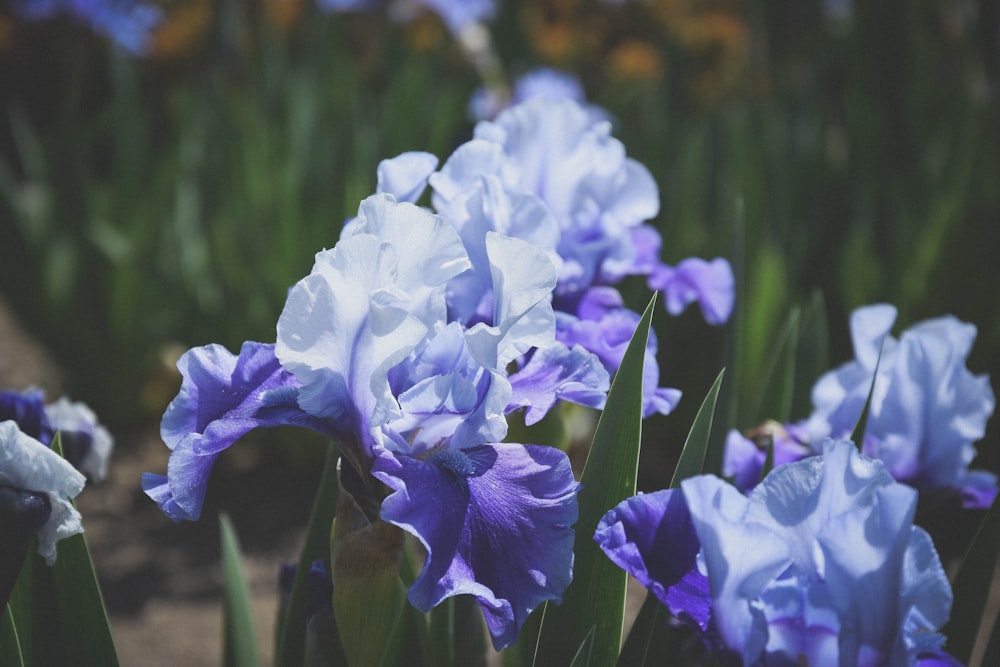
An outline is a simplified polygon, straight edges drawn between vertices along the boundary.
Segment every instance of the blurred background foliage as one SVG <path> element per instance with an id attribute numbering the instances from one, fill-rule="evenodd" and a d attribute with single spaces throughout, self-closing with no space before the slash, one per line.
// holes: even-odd
<path id="1" fill-rule="evenodd" d="M 980 328 L 968 367 L 1000 379 L 1000 315 L 996 256 L 1000 248 L 1000 5 L 992 0 L 653 0 L 618 3 L 581 0 L 502 1 L 490 31 L 508 79 L 545 64 L 580 78 L 590 101 L 608 109 L 630 155 L 649 167 L 661 188 L 663 259 L 727 256 L 737 275 L 737 311 L 729 325 L 711 329 L 694 310 L 676 318 L 656 314 L 663 382 L 687 394 L 676 414 L 648 421 L 640 486 L 661 488 L 702 398 L 722 366 L 727 367 L 716 437 L 730 427 L 750 428 L 766 418 L 801 419 L 809 412 L 809 390 L 819 373 L 851 358 L 847 314 L 858 306 L 882 300 L 899 306 L 896 333 L 920 319 L 952 313 Z M 57 356 L 69 375 L 69 393 L 90 403 L 112 427 L 154 423 L 177 388 L 169 369 L 179 349 L 210 342 L 271 341 L 287 288 L 308 272 L 315 252 L 336 242 L 342 222 L 374 188 L 377 162 L 406 150 L 427 150 L 443 157 L 472 134 L 466 103 L 481 81 L 445 27 L 429 12 L 401 25 L 380 14 L 327 14 L 307 0 L 162 1 L 166 17 L 146 57 L 134 57 L 68 20 L 21 23 L 0 3 L 0 287 L 4 299 Z M 1000 469 L 995 419 L 980 449 L 986 468 Z M 648 298 L 639 282 L 625 286 L 630 305 L 640 311 Z"/>

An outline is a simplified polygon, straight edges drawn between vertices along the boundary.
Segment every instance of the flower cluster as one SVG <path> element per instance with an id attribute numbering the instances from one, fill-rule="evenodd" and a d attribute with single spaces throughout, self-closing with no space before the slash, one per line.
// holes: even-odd
<path id="1" fill-rule="evenodd" d="M 889 334 L 896 317 L 896 308 L 883 304 L 860 308 L 851 315 L 851 330 L 855 359 L 821 376 L 812 390 L 813 412 L 808 419 L 789 425 L 772 425 L 764 438 L 773 449 L 776 464 L 814 455 L 824 437 L 843 438 L 852 434 L 870 393 L 871 403 L 861 449 L 867 455 L 882 460 L 893 477 L 922 491 L 950 490 L 960 493 L 966 508 L 989 507 L 997 493 L 996 475 L 968 468 L 976 453 L 974 443 L 984 436 L 986 422 L 994 411 L 995 400 L 987 375 L 972 375 L 965 364 L 976 335 L 976 327 L 950 316 L 924 321 L 905 330 L 898 341 Z M 733 431 L 728 438 L 723 473 L 734 478 L 741 488 L 750 488 L 758 481 L 766 455 L 754 441 Z"/>
<path id="2" fill-rule="evenodd" d="M 861 455 L 849 440 L 823 442 L 822 454 L 775 468 L 748 497 L 716 476 L 704 475 L 682 481 L 681 488 L 635 496 L 617 506 L 603 518 L 594 537 L 612 561 L 639 579 L 675 615 L 687 621 L 718 660 L 745 665 L 953 665 L 957 662 L 940 650 L 945 638 L 936 632 L 949 619 L 952 591 L 929 535 L 913 523 L 917 493 L 894 480 L 882 462 Z"/>
<path id="3" fill-rule="evenodd" d="M 188 351 L 177 363 L 183 377 L 181 390 L 164 415 L 160 434 L 172 451 L 166 475 L 145 474 L 142 487 L 175 520 L 199 518 L 211 469 L 220 453 L 253 428 L 292 424 L 325 433 L 341 444 L 342 482 L 371 520 L 398 526 L 421 542 L 427 558 L 407 597 L 416 608 L 427 611 L 453 595 L 468 594 L 478 599 L 496 647 L 510 645 L 530 612 L 545 600 L 559 601 L 571 578 L 577 485 L 565 453 L 553 447 L 505 442 L 508 414 L 524 409 L 524 423 L 534 425 L 562 400 L 600 409 L 639 318 L 610 284 L 629 274 L 656 276 L 667 285 L 668 305 L 700 300 L 711 322 L 727 316 L 732 304 L 732 275 L 723 259 L 706 271 L 674 270 L 684 278 L 661 277 L 670 268 L 658 262 L 659 236 L 645 221 L 658 213 L 658 193 L 649 172 L 625 155 L 606 122 L 594 123 L 575 102 L 532 100 L 476 127 L 476 138 L 458 148 L 440 169 L 434 155 L 409 152 L 379 165 L 377 190 L 345 225 L 336 247 L 317 253 L 312 272 L 289 290 L 273 344 L 246 342 L 237 356 L 214 344 Z M 651 337 L 644 374 L 645 413 L 668 412 L 680 397 L 678 390 L 659 388 L 655 337 Z M 429 184 L 433 209 L 416 206 Z"/>
<path id="4" fill-rule="evenodd" d="M 491 232 L 468 250 L 456 229 L 443 218 L 382 193 L 365 199 L 354 222 L 335 248 L 318 253 L 312 273 L 293 286 L 278 322 L 276 344 L 246 343 L 236 357 L 217 345 L 191 350 L 178 363 L 185 382 L 164 416 L 161 433 L 172 452 L 166 477 L 147 474 L 142 482 L 147 492 L 174 519 L 198 519 L 209 473 L 219 453 L 252 428 L 292 424 L 327 433 L 342 442 L 342 454 L 363 480 L 357 493 L 369 492 L 380 506 L 378 517 L 415 535 L 427 550 L 426 564 L 408 593 L 411 604 L 426 611 L 452 595 L 472 594 L 480 601 L 496 646 L 510 644 L 528 613 L 544 600 L 559 599 L 571 576 L 576 485 L 565 454 L 551 447 L 501 442 L 506 434 L 506 414 L 523 406 L 542 414 L 559 399 L 598 407 L 603 403 L 610 380 L 594 355 L 555 341 L 555 320 L 550 302 L 556 271 L 544 252 L 523 241 Z M 479 285 L 492 308 L 468 323 L 453 317 L 449 292 L 485 275 L 486 285 Z M 372 494 L 373 477 L 386 486 Z"/>

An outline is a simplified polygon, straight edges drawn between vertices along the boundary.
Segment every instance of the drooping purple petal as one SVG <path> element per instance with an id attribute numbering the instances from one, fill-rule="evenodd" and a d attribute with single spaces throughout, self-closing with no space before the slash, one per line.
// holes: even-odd
<path id="1" fill-rule="evenodd" d="M 565 401 L 596 408 L 602 408 L 606 400 L 610 382 L 608 373 L 597 357 L 580 346 L 568 347 L 560 343 L 536 351 L 527 363 L 509 378 L 513 392 L 507 412 L 526 407 L 525 422 L 529 426 L 542 419 L 558 400 Z"/>
<path id="2" fill-rule="evenodd" d="M 718 325 L 726 322 L 732 312 L 735 295 L 735 283 L 733 273 L 728 261 L 722 258 L 716 258 L 709 262 L 699 258 L 688 258 L 683 260 L 675 267 L 664 264 L 657 266 L 650 275 L 647 282 L 650 288 L 663 291 L 667 311 L 674 315 L 680 314 L 690 303 L 697 301 L 702 311 L 703 316 L 709 324 Z"/>
<path id="3" fill-rule="evenodd" d="M 675 615 L 686 614 L 704 631 L 707 627 L 710 615 L 711 600 L 706 578 L 697 571 L 696 557 L 701 547 L 682 493 L 678 488 L 635 496 L 625 500 L 605 515 L 598 525 L 594 538 L 608 557 L 647 588 Z"/>
<path id="4" fill-rule="evenodd" d="M 299 426 L 333 435 L 336 427 L 333 423 L 311 416 L 300 409 L 297 402 L 299 384 L 295 378 L 280 365 L 274 354 L 274 345 L 246 341 L 237 357 L 218 344 L 188 350 L 177 363 L 183 379 L 180 391 L 165 413 L 161 423 L 161 436 L 172 452 L 166 477 L 148 474 L 143 477 L 143 488 L 171 518 L 194 520 L 199 517 L 209 474 L 217 456 L 241 437 L 255 428 L 285 425 Z"/>
<path id="5" fill-rule="evenodd" d="M 577 520 L 577 488 L 565 453 L 550 447 L 505 443 L 484 445 L 464 450 L 440 450 L 421 460 L 379 449 L 371 473 L 394 491 L 382 504 L 381 518 L 414 534 L 428 550 L 425 565 L 409 592 L 410 603 L 425 612 L 453 595 L 472 594 L 478 599 L 497 650 L 511 643 L 530 612 L 545 600 L 559 601 L 572 576 L 573 523 Z"/>

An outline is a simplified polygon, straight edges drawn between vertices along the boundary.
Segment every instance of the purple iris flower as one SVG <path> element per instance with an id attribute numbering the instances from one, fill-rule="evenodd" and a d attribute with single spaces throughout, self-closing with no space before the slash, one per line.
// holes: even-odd
<path id="1" fill-rule="evenodd" d="M 546 252 L 522 240 L 488 231 L 476 252 L 468 252 L 458 231 L 442 218 L 385 193 L 367 198 L 335 247 L 318 253 L 311 273 L 292 287 L 278 323 L 276 345 L 246 343 L 238 358 L 215 345 L 189 352 L 179 363 L 186 382 L 163 418 L 162 435 L 172 450 L 167 476 L 145 475 L 143 488 L 174 518 L 194 519 L 200 511 L 208 475 L 217 456 L 250 429 L 281 424 L 305 426 L 337 437 L 345 460 L 362 475 L 370 474 L 388 487 L 388 496 L 369 499 L 381 504 L 380 518 L 413 534 L 427 550 L 425 565 L 408 594 L 412 604 L 425 611 L 452 595 L 472 594 L 481 602 L 496 648 L 511 644 L 526 616 L 545 600 L 558 600 L 571 577 L 577 486 L 564 453 L 554 448 L 502 442 L 507 430 L 505 414 L 522 407 L 543 412 L 549 408 L 529 402 L 535 396 L 603 405 L 608 379 L 595 356 L 582 350 L 563 351 L 555 339 L 555 320 L 550 299 L 557 273 Z M 452 318 L 447 297 L 462 276 L 489 277 L 488 295 L 472 322 Z M 517 393 L 506 371 L 521 367 Z M 394 174 L 384 183 L 414 182 Z"/>
<path id="2" fill-rule="evenodd" d="M 775 468 L 748 497 L 716 476 L 704 475 L 685 480 L 680 488 L 631 497 L 605 515 L 594 537 L 611 560 L 638 578 L 675 615 L 690 622 L 715 654 L 731 656 L 744 666 L 806 664 L 814 666 L 948 664 L 941 649 L 944 639 L 937 631 L 948 619 L 953 595 L 930 537 L 913 523 L 917 493 L 894 480 L 881 462 L 861 455 L 850 441 L 825 441 L 822 455 Z"/>
<path id="3" fill-rule="evenodd" d="M 640 319 L 640 315 L 626 308 L 620 294 L 612 287 L 594 287 L 586 292 L 578 304 L 575 315 L 560 312 L 557 316 L 557 339 L 568 346 L 578 345 L 596 354 L 610 374 L 617 372 L 629 343 Z M 658 387 L 659 371 L 656 359 L 657 343 L 655 333 L 651 330 L 648 338 L 643 369 L 643 417 L 658 413 L 669 414 L 681 398 L 681 390 L 665 387 Z"/>
<path id="4" fill-rule="evenodd" d="M 171 450 L 167 475 L 143 473 L 142 488 L 173 520 L 197 520 L 200 516 L 210 473 L 218 456 L 241 437 L 255 428 L 288 425 L 296 425 L 332 435 L 337 434 L 333 424 L 303 412 L 297 404 L 298 384 L 293 376 L 278 364 L 273 345 L 246 342 L 237 357 L 218 344 L 188 350 L 177 363 L 183 379 L 179 395 L 170 403 L 161 423 L 161 437 Z"/>
<path id="5" fill-rule="evenodd" d="M 753 489 L 762 479 L 769 451 L 771 452 L 773 467 L 797 461 L 815 454 L 803 437 L 802 430 L 795 425 L 785 425 L 775 422 L 768 422 L 746 436 L 735 430 L 729 431 L 725 442 L 722 474 L 742 491 L 747 492 Z"/>
<path id="6" fill-rule="evenodd" d="M 26 18 L 36 20 L 65 15 L 87 24 L 96 32 L 109 38 L 135 55 L 144 55 L 150 49 L 152 32 L 159 26 L 164 17 L 162 9 L 147 0 L 14 0 L 13 7 L 17 13 Z"/>
<path id="7" fill-rule="evenodd" d="M 896 309 L 889 304 L 861 307 L 851 315 L 851 331 L 856 359 L 821 376 L 812 391 L 814 411 L 800 426 L 808 442 L 818 442 L 824 437 L 844 437 L 850 434 L 868 396 L 877 365 L 878 369 L 863 445 L 865 454 L 883 460 L 893 477 L 923 491 L 951 489 L 961 493 L 966 508 L 988 508 L 997 492 L 996 475 L 968 467 L 977 453 L 973 443 L 983 437 L 986 423 L 996 406 L 988 375 L 974 375 L 966 368 L 966 360 L 976 336 L 976 327 L 950 316 L 923 321 L 904 331 L 898 341 L 889 334 L 896 317 Z"/>
<path id="8" fill-rule="evenodd" d="M 54 432 L 45 409 L 45 394 L 39 389 L 29 389 L 23 392 L 11 390 L 0 390 L 0 421 L 12 420 L 16 422 L 21 431 L 46 445 L 51 445 Z"/>

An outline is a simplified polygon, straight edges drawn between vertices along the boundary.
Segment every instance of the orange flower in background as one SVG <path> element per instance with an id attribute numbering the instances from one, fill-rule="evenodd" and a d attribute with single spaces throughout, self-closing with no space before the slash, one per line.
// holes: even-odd
<path id="1" fill-rule="evenodd" d="M 445 26 L 439 18 L 431 12 L 424 12 L 405 25 L 405 34 L 408 47 L 417 52 L 427 52 L 435 50 L 447 41 L 448 37 Z"/>
<path id="2" fill-rule="evenodd" d="M 213 3 L 196 0 L 178 3 L 167 8 L 166 18 L 154 35 L 151 56 L 156 59 L 166 60 L 178 57 L 190 52 L 194 47 L 206 34 L 212 14 Z"/>
<path id="3" fill-rule="evenodd" d="M 299 21 L 305 9 L 305 0 L 262 0 L 263 11 L 268 23 L 276 28 L 280 34 L 286 35 Z"/>
<path id="4" fill-rule="evenodd" d="M 0 50 L 6 50 L 12 47 L 14 40 L 14 24 L 12 20 L 5 16 L 0 16 Z"/>
<path id="5" fill-rule="evenodd" d="M 615 46 L 609 55 L 609 73 L 612 78 L 621 81 L 655 81 L 662 78 L 666 68 L 664 60 L 661 54 L 653 45 L 640 40 L 628 39 Z"/>

